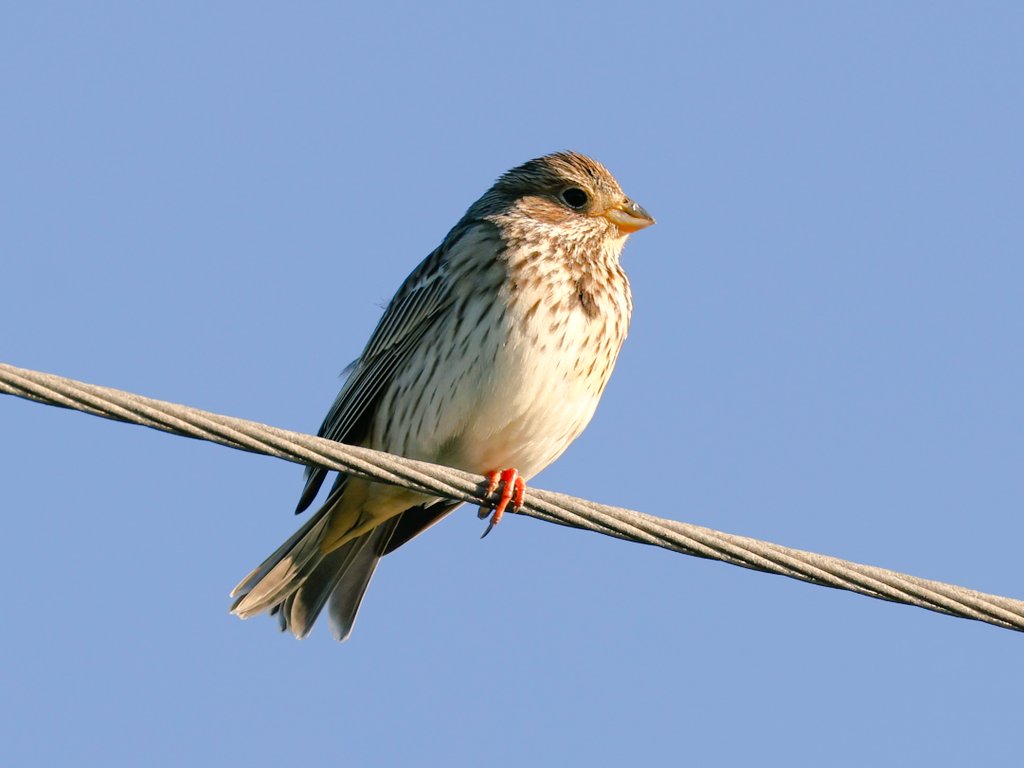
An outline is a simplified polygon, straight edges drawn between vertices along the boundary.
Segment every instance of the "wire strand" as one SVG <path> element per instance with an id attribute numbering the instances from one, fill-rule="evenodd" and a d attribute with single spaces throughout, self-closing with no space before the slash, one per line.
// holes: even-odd
<path id="1" fill-rule="evenodd" d="M 986 593 L 767 542 L 529 487 L 520 513 L 542 520 L 774 574 L 1024 632 L 1024 601 Z M 315 465 L 441 497 L 485 506 L 494 500 L 483 497 L 487 479 L 455 469 L 354 446 L 118 390 L 0 363 L 0 393 L 216 443 L 241 450 L 272 456 L 303 465 Z"/>

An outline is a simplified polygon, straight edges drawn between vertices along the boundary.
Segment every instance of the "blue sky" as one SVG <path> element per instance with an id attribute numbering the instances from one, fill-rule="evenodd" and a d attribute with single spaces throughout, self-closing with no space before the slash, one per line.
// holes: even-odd
<path id="1" fill-rule="evenodd" d="M 636 303 L 632 332 L 593 424 L 537 486 L 1021 598 L 1024 527 L 1024 216 L 1024 14 L 1017 3 L 456 4 L 24 4 L 0 10 L 0 251 L 0 360 L 300 430 L 314 430 L 396 285 L 504 169 L 548 151 L 572 147 L 601 159 L 659 222 L 631 239 L 624 256 Z M 0 662 L 0 748 L 6 764 L 203 765 L 453 765 L 739 763 L 802 765 L 989 764 L 1018 752 L 1024 639 L 1016 633 L 513 517 L 483 542 L 474 511 L 464 510 L 382 563 L 351 641 L 337 646 L 322 626 L 304 643 L 278 634 L 271 620 L 229 617 L 227 591 L 294 529 L 301 470 L 287 463 L 0 397 L 1 582 L 7 587 Z"/>

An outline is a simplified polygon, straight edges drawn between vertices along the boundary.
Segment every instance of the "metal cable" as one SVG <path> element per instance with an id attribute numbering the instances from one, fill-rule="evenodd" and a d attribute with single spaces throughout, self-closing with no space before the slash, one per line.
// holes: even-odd
<path id="1" fill-rule="evenodd" d="M 727 563 L 982 622 L 1024 632 L 1024 601 L 988 594 L 953 585 L 766 542 L 529 487 L 521 513 L 535 518 Z M 248 421 L 0 363 L 0 392 L 120 421 L 143 425 L 174 434 L 210 441 L 242 450 L 278 457 L 299 464 L 312 464 L 438 496 L 480 505 L 488 502 L 482 495 L 487 483 L 481 477 L 457 470 Z"/>

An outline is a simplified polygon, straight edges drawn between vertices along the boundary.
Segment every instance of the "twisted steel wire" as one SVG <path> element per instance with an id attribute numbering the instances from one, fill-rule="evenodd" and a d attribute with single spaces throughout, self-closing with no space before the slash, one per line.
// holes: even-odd
<path id="1" fill-rule="evenodd" d="M 1024 601 L 1008 598 L 759 540 L 529 487 L 520 512 L 534 518 L 744 567 L 978 621 L 1024 632 Z M 494 500 L 483 497 L 487 480 L 463 471 L 362 448 L 118 390 L 0 363 L 0 393 L 79 411 L 307 465 L 312 464 L 446 498 L 482 505 Z"/>

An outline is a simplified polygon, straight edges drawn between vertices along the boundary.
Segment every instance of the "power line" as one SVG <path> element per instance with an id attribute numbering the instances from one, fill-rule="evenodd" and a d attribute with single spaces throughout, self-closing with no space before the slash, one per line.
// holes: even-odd
<path id="1" fill-rule="evenodd" d="M 534 518 L 727 563 L 982 622 L 1024 632 L 1024 601 L 1008 598 L 784 546 L 529 487 L 521 513 Z M 487 483 L 482 477 L 453 469 L 197 409 L 0 363 L 0 393 L 79 411 L 307 465 L 311 464 L 401 486 L 432 496 L 443 497 L 479 505 L 488 503 L 482 495 Z"/>

